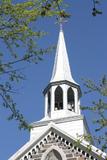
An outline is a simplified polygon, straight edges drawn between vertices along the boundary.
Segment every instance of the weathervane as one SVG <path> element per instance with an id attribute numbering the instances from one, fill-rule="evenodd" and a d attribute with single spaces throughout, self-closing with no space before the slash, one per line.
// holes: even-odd
<path id="1" fill-rule="evenodd" d="M 61 31 L 63 27 L 63 23 L 66 23 L 68 21 L 63 17 L 59 17 L 58 16 L 57 21 L 56 23 L 60 25 L 60 29 Z"/>

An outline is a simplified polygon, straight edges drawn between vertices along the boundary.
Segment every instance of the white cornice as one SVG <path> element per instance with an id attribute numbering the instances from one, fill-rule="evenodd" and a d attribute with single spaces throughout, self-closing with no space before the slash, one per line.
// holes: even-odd
<path id="1" fill-rule="evenodd" d="M 72 116 L 63 118 L 56 119 L 52 119 L 48 117 L 47 119 L 45 118 L 42 119 L 42 120 L 35 122 L 34 121 L 31 125 L 32 127 L 36 127 L 40 126 L 38 127 L 42 126 L 47 125 L 51 122 L 53 122 L 57 124 L 60 123 L 68 122 L 73 121 L 83 120 L 84 118 L 84 116 L 80 115 L 76 115 L 78 116 L 74 116 L 70 117 Z"/>
<path id="2" fill-rule="evenodd" d="M 53 131 L 59 134 L 60 135 L 64 136 L 65 138 L 66 139 L 74 143 L 77 142 L 77 139 L 73 137 L 64 131 L 63 131 L 52 122 L 51 121 L 48 125 L 48 128 L 40 135 L 33 140 L 28 142 L 29 143 L 27 143 L 18 151 L 11 157 L 7 160 L 18 160 L 31 149 L 33 149 L 31 148 L 35 146 L 33 145 L 37 145 L 37 143 L 41 141 L 43 137 L 44 137 L 51 131 Z M 94 156 L 96 157 L 100 157 L 100 160 L 105 160 L 105 158 L 107 155 L 107 154 L 103 152 L 94 146 L 93 145 L 89 145 L 91 146 L 91 149 L 90 154 L 96 155 Z M 84 140 L 85 141 L 82 141 L 79 145 L 82 150 L 82 148 L 87 151 L 87 146 L 90 144 Z"/>

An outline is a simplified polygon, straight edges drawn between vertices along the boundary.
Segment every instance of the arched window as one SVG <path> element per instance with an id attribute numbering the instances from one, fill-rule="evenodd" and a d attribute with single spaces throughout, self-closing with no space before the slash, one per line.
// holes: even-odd
<path id="1" fill-rule="evenodd" d="M 55 110 L 58 110 L 63 109 L 63 91 L 61 87 L 59 86 L 58 86 L 55 91 Z"/>
<path id="2" fill-rule="evenodd" d="M 50 113 L 51 107 L 51 95 L 49 91 L 48 93 L 48 113 Z"/>
<path id="3" fill-rule="evenodd" d="M 41 158 L 41 160 L 67 160 L 66 156 L 62 149 L 57 146 L 53 145 L 47 149 L 43 154 Z"/>
<path id="4" fill-rule="evenodd" d="M 62 160 L 62 158 L 58 151 L 53 149 L 53 150 L 50 151 L 47 155 L 45 159 L 46 160 Z"/>
<path id="5" fill-rule="evenodd" d="M 74 92 L 71 87 L 70 87 L 67 92 L 67 99 L 68 105 L 68 109 L 72 111 L 75 111 L 75 105 L 74 96 Z"/>

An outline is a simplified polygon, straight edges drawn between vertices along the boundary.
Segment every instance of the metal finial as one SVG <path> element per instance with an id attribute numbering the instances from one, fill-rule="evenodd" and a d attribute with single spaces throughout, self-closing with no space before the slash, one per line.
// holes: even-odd
<path id="1" fill-rule="evenodd" d="M 58 18 L 57 19 L 57 24 L 61 25 L 60 26 L 60 31 L 64 30 L 63 29 L 63 23 L 67 22 L 68 21 L 64 18 L 62 17 Z"/>
<path id="2" fill-rule="evenodd" d="M 63 28 L 63 25 L 64 19 L 61 17 L 60 16 L 59 22 L 60 26 L 60 30 L 64 29 Z"/>

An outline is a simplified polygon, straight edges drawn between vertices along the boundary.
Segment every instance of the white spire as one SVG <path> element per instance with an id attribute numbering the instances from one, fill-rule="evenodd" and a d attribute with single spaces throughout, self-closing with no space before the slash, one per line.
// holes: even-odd
<path id="1" fill-rule="evenodd" d="M 66 46 L 64 38 L 64 32 L 63 34 L 62 24 L 60 24 L 60 29 L 58 42 L 57 47 L 55 59 L 54 64 L 53 71 L 51 79 L 50 83 L 51 82 L 53 82 L 66 80 L 71 82 L 76 83 L 73 79 L 71 74 L 69 62 L 67 53 Z"/>

